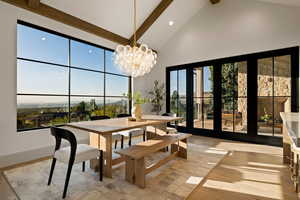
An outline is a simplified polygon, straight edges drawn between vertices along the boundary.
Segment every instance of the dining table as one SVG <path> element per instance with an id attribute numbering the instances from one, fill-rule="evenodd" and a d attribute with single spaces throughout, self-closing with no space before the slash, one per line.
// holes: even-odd
<path id="1" fill-rule="evenodd" d="M 144 128 L 147 132 L 147 127 L 153 127 L 156 134 L 157 128 L 158 126 L 160 131 L 164 131 L 164 127 L 169 123 L 175 122 L 184 119 L 181 117 L 168 116 L 152 115 L 143 115 L 141 121 L 132 121 L 130 117 L 114 118 L 101 120 L 89 121 L 74 122 L 66 124 L 66 126 L 88 132 L 90 136 L 90 140 L 89 144 L 94 147 L 98 148 L 98 149 L 103 151 L 104 160 L 103 173 L 106 177 L 112 178 L 113 166 L 125 161 L 123 157 L 113 158 L 112 138 L 112 134 L 133 129 L 140 128 Z"/>

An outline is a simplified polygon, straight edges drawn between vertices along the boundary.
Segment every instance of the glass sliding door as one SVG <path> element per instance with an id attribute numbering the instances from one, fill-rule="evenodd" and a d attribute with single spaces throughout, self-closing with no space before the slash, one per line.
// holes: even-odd
<path id="1" fill-rule="evenodd" d="M 204 66 L 206 67 L 201 67 L 193 69 L 194 83 L 194 100 L 193 98 L 194 104 L 194 120 L 193 122 L 194 128 L 201 128 L 213 130 L 214 118 L 214 109 L 213 102 L 214 98 L 213 91 L 213 66 Z"/>
<path id="2" fill-rule="evenodd" d="M 171 67 L 167 67 L 166 73 L 167 99 L 167 111 L 175 113 L 184 118 L 179 124 L 179 131 L 203 135 L 265 144 L 278 145 L 282 145 L 282 122 L 280 116 L 280 112 L 298 112 L 299 103 L 298 98 L 299 86 L 298 88 L 299 70 L 299 47 L 293 47 L 284 49 L 225 58 L 194 63 Z"/>
<path id="3" fill-rule="evenodd" d="M 243 133 L 247 133 L 247 62 L 240 62 L 228 63 L 222 64 L 221 79 L 221 88 L 222 110 L 221 116 L 222 120 L 222 131 L 236 132 Z"/>
<path id="4" fill-rule="evenodd" d="M 291 112 L 291 58 L 290 54 L 285 56 L 273 57 L 258 59 L 257 78 L 258 89 L 257 94 L 257 120 L 258 134 L 261 135 L 273 136 L 282 137 L 282 121 L 280 117 L 280 112 Z"/>

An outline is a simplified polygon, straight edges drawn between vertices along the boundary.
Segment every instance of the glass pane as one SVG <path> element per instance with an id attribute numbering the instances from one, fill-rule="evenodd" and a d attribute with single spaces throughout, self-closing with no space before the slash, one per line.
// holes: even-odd
<path id="1" fill-rule="evenodd" d="M 264 135 L 273 136 L 273 113 L 273 97 L 258 97 L 257 113 L 258 121 L 257 125 L 258 127 L 258 134 L 260 135 Z"/>
<path id="2" fill-rule="evenodd" d="M 222 97 L 225 98 L 232 97 L 234 94 L 235 89 L 237 84 L 236 85 L 236 80 L 234 79 L 235 69 L 236 69 L 234 64 L 233 63 L 229 63 L 227 64 L 223 64 L 222 67 L 222 82 L 221 80 L 222 88 Z"/>
<path id="3" fill-rule="evenodd" d="M 178 79 L 177 74 L 178 74 L 177 71 L 171 71 L 170 74 L 170 93 L 171 97 L 173 96 L 177 96 L 178 94 L 178 90 L 177 85 L 178 87 L 177 82 L 177 77 Z"/>
<path id="4" fill-rule="evenodd" d="M 71 69 L 71 94 L 74 95 L 103 95 L 104 85 L 104 78 L 103 73 L 93 72 L 81 70 L 73 69 Z"/>
<path id="5" fill-rule="evenodd" d="M 229 131 L 233 132 L 233 127 L 234 121 L 233 122 L 234 117 L 233 114 L 234 106 L 233 108 L 234 104 L 233 98 L 226 98 L 222 99 L 222 130 L 225 131 Z"/>
<path id="6" fill-rule="evenodd" d="M 258 62 L 258 96 L 273 96 L 273 59 L 271 58 L 266 58 L 264 59 L 259 59 Z"/>
<path id="7" fill-rule="evenodd" d="M 123 73 L 122 73 L 118 66 L 114 63 L 114 53 L 111 51 L 105 50 L 105 59 L 106 72 L 108 72 L 118 74 L 125 74 Z"/>
<path id="8" fill-rule="evenodd" d="M 234 128 L 235 132 L 243 133 L 247 133 L 247 98 L 238 98 L 236 99 L 235 100 L 235 108 L 234 124 Z"/>
<path id="9" fill-rule="evenodd" d="M 46 127 L 53 125 L 63 124 L 68 122 L 68 97 L 48 96 L 29 96 L 17 95 L 17 129 L 20 130 L 33 128 Z"/>
<path id="10" fill-rule="evenodd" d="M 126 98 L 106 98 L 105 101 L 105 115 L 106 115 L 113 118 L 116 117 L 117 117 L 118 114 L 128 114 L 129 112 L 129 100 Z"/>
<path id="11" fill-rule="evenodd" d="M 213 127 L 213 121 L 214 117 L 213 110 L 213 98 L 204 98 L 203 110 L 204 124 L 204 128 L 207 129 L 211 129 L 212 131 Z"/>
<path id="12" fill-rule="evenodd" d="M 275 57 L 274 60 L 274 96 L 291 96 L 291 57 L 289 56 L 281 56 L 279 57 Z"/>
<path id="13" fill-rule="evenodd" d="M 105 75 L 106 85 L 106 96 L 124 96 L 124 94 L 128 94 L 129 90 L 129 78 L 127 77 L 120 76 L 107 74 Z"/>
<path id="14" fill-rule="evenodd" d="M 69 74 L 68 72 L 68 68 L 64 67 L 33 62 L 28 61 L 18 60 L 17 63 L 17 93 L 38 94 L 68 94 L 68 83 L 69 85 L 68 78 Z"/>
<path id="15" fill-rule="evenodd" d="M 186 70 L 179 70 L 178 73 L 178 89 L 179 97 L 186 97 Z"/>
<path id="16" fill-rule="evenodd" d="M 79 121 L 85 121 L 90 120 L 90 116 L 99 115 L 104 115 L 104 103 L 103 98 L 85 97 L 71 97 L 71 109 L 70 107 L 71 115 L 71 120 L 72 122 Z"/>
<path id="17" fill-rule="evenodd" d="M 69 44 L 68 39 L 39 30 L 22 25 L 18 24 L 17 27 L 17 56 L 20 58 L 24 58 L 53 63 L 65 65 L 68 65 L 69 61 Z"/>
<path id="18" fill-rule="evenodd" d="M 274 136 L 282 137 L 282 130 L 283 126 L 281 117 L 280 116 L 280 112 L 291 112 L 291 97 L 274 97 Z"/>
<path id="19" fill-rule="evenodd" d="M 180 121 L 178 125 L 181 126 L 186 126 L 186 98 L 180 98 L 178 102 L 178 115 L 179 117 L 183 117 L 184 119 L 181 121 Z"/>
<path id="20" fill-rule="evenodd" d="M 244 62 L 237 62 L 236 65 L 237 69 L 235 71 L 237 72 L 236 76 L 237 82 L 236 80 L 237 86 L 236 93 L 238 97 L 247 97 L 247 63 L 246 61 Z"/>
<path id="21" fill-rule="evenodd" d="M 202 106 L 203 108 L 203 98 L 194 98 L 194 128 L 203 128 L 203 114 L 202 110 L 203 112 Z"/>
<path id="22" fill-rule="evenodd" d="M 104 50 L 100 48 L 94 46 L 79 42 L 71 40 L 71 66 L 100 71 L 104 71 Z"/>
<path id="23" fill-rule="evenodd" d="M 213 97 L 213 67 L 211 66 L 207 66 L 209 67 L 201 67 L 194 69 L 194 97 Z"/>
<path id="24" fill-rule="evenodd" d="M 170 109 L 171 113 L 173 113 L 177 114 L 178 102 L 178 96 L 175 91 L 174 92 L 171 96 L 170 101 Z"/>

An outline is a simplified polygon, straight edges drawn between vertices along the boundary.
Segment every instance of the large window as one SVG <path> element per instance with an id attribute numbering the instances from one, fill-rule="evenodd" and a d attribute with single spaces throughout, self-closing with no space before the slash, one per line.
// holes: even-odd
<path id="1" fill-rule="evenodd" d="M 70 122 L 88 120 L 94 115 L 107 115 L 111 117 L 115 117 L 121 113 L 129 113 L 129 99 L 124 94 L 130 93 L 131 83 L 131 78 L 121 73 L 114 64 L 112 50 L 88 43 L 25 23 L 20 21 L 17 26 L 17 127 L 18 131 L 27 130 L 64 124 Z"/>

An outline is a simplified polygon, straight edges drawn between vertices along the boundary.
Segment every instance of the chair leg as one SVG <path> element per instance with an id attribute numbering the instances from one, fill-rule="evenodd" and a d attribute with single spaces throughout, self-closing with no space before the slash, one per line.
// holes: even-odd
<path id="1" fill-rule="evenodd" d="M 123 149 L 124 145 L 124 136 L 122 134 L 121 139 L 121 149 Z"/>
<path id="2" fill-rule="evenodd" d="M 51 166 L 50 173 L 48 181 L 48 185 L 52 184 L 51 183 L 54 170 L 56 162 L 56 158 L 53 158 Z"/>
<path id="3" fill-rule="evenodd" d="M 99 181 L 102 181 L 103 179 L 103 150 L 100 150 L 99 163 Z"/>
<path id="4" fill-rule="evenodd" d="M 130 132 L 129 137 L 129 144 L 128 142 L 129 146 L 131 146 L 132 140 L 132 134 Z"/>
<path id="5" fill-rule="evenodd" d="M 143 141 L 146 141 L 146 132 L 144 130 L 143 137 Z"/>
<path id="6" fill-rule="evenodd" d="M 117 147 L 118 140 L 115 140 L 115 150 Z"/>
<path id="7" fill-rule="evenodd" d="M 83 161 L 82 166 L 82 172 L 85 172 L 85 161 Z"/>
<path id="8" fill-rule="evenodd" d="M 72 169 L 74 162 L 73 160 L 73 162 L 69 162 L 67 173 L 66 178 L 64 189 L 63 194 L 63 199 L 66 197 L 68 186 L 71 174 Z"/>

